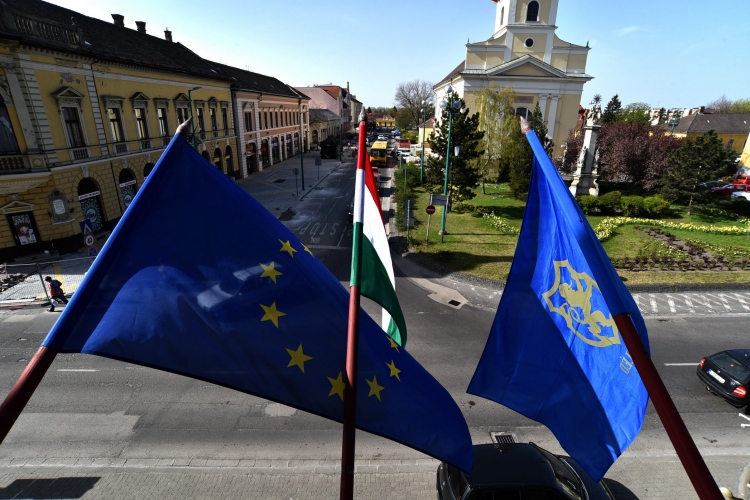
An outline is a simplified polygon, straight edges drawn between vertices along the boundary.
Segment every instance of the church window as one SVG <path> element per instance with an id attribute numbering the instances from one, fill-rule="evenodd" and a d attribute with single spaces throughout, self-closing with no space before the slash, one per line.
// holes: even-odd
<path id="1" fill-rule="evenodd" d="M 528 5 L 527 10 L 527 14 L 526 21 L 537 22 L 539 15 L 539 3 L 536 1 L 531 1 Z"/>
<path id="2" fill-rule="evenodd" d="M 534 43 L 534 42 L 533 38 L 527 38 L 524 43 L 527 48 L 529 48 L 533 47 Z"/>
<path id="3" fill-rule="evenodd" d="M 530 110 L 524 107 L 519 107 L 518 109 L 517 107 L 515 112 L 516 116 L 521 116 L 525 119 L 528 119 L 530 115 Z"/>
<path id="4" fill-rule="evenodd" d="M 500 23 L 501 25 L 505 24 L 504 21 L 504 7 L 502 7 L 501 10 Z"/>

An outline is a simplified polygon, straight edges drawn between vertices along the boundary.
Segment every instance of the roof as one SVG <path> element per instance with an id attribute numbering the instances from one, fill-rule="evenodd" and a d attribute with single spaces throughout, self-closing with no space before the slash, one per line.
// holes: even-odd
<path id="1" fill-rule="evenodd" d="M 427 121 L 422 123 L 418 125 L 418 128 L 434 128 L 435 124 L 435 118 L 433 117 L 427 120 Z"/>
<path id="2" fill-rule="evenodd" d="M 115 62 L 202 76 L 228 81 L 228 77 L 221 75 L 215 67 L 179 42 L 172 42 L 130 28 L 117 26 L 113 23 L 102 21 L 68 9 L 39 0 L 4 0 L 0 5 L 0 10 L 4 13 L 14 13 L 41 22 L 41 30 L 39 23 L 22 24 L 20 29 L 16 24 L 10 24 L 14 17 L 10 15 L 0 15 L 0 38 L 13 38 L 25 44 Z"/>
<path id="3" fill-rule="evenodd" d="M 335 113 L 327 109 L 323 108 L 318 108 L 309 110 L 310 116 L 311 121 L 325 122 L 329 121 L 340 120 L 340 117 Z"/>
<path id="4" fill-rule="evenodd" d="M 750 113 L 714 113 L 710 114 L 694 114 L 681 118 L 674 130 L 675 133 L 700 134 L 713 130 L 718 134 L 750 134 Z M 671 126 L 664 126 L 671 130 Z"/>
<path id="5" fill-rule="evenodd" d="M 521 484 L 546 486 L 554 488 L 556 483 L 554 473 L 550 464 L 536 448 L 529 444 L 519 443 L 498 445 L 494 444 L 477 445 L 473 446 L 474 454 L 474 463 L 470 478 L 472 487 L 484 486 L 484 487 L 516 485 Z"/>
<path id="6" fill-rule="evenodd" d="M 449 81 L 463 71 L 464 71 L 465 67 L 465 61 L 462 61 L 461 63 L 435 86 L 436 87 L 447 81 Z"/>
<path id="7" fill-rule="evenodd" d="M 295 98 L 309 98 L 274 77 L 264 75 L 226 65 L 219 63 L 211 62 L 211 64 L 218 68 L 221 74 L 231 77 L 234 82 L 232 86 L 242 90 Z"/>

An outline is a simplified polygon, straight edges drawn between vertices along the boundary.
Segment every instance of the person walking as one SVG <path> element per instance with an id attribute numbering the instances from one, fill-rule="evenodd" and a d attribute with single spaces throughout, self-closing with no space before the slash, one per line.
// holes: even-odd
<path id="1" fill-rule="evenodd" d="M 54 279 L 50 276 L 46 276 L 45 281 L 49 283 L 50 295 L 50 305 L 49 312 L 54 312 L 55 308 L 56 301 L 59 300 L 65 304 L 69 303 L 61 287 L 62 283 L 58 280 Z"/>

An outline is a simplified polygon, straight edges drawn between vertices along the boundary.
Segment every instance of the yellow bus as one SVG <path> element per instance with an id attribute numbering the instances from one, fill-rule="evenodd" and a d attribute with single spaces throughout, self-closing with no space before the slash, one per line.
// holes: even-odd
<path id="1" fill-rule="evenodd" d="M 370 150 L 370 162 L 373 167 L 381 167 L 385 168 L 387 159 L 387 141 L 375 141 Z"/>

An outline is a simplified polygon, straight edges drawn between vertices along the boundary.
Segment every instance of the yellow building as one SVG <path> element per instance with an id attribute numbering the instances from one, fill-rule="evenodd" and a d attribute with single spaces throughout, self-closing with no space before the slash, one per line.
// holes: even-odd
<path id="1" fill-rule="evenodd" d="M 448 87 L 452 86 L 459 96 L 465 99 L 468 109 L 477 111 L 473 95 L 493 83 L 502 88 L 509 86 L 516 92 L 516 114 L 528 116 L 539 103 L 546 122 L 549 136 L 555 143 L 555 155 L 563 153 L 563 145 L 570 129 L 575 128 L 583 85 L 592 79 L 585 71 L 589 47 L 565 42 L 555 35 L 558 4 L 558 0 L 492 0 L 496 5 L 496 16 L 493 36 L 485 41 L 466 44 L 466 59 L 434 87 L 438 103 L 446 97 Z M 436 119 L 441 120 L 440 108 L 436 106 Z"/>
<path id="2" fill-rule="evenodd" d="M 435 119 L 430 117 L 427 121 L 418 125 L 418 144 L 422 144 L 424 142 L 429 142 L 429 137 L 433 134 L 435 126 Z M 429 145 L 425 146 L 429 148 Z"/>
<path id="3" fill-rule="evenodd" d="M 740 166 L 750 168 L 750 134 L 746 138 L 744 147 L 741 154 Z"/>
<path id="4" fill-rule="evenodd" d="M 714 130 L 725 146 L 736 151 L 738 156 L 742 155 L 741 165 L 750 167 L 750 150 L 748 150 L 748 137 L 750 133 L 750 113 L 718 113 L 702 114 L 699 113 L 681 117 L 673 132 L 674 136 L 692 139 L 710 130 Z M 672 127 L 666 127 L 670 132 Z"/>
<path id="5" fill-rule="evenodd" d="M 163 39 L 146 34 L 145 23 L 137 23 L 138 29 L 125 28 L 123 16 L 113 15 L 114 24 L 99 20 L 38 0 L 6 0 L 0 7 L 0 98 L 0 208 L 7 220 L 0 222 L 0 262 L 49 250 L 68 251 L 83 247 L 80 222 L 88 217 L 96 235 L 111 231 L 141 186 L 181 122 L 194 114 L 197 131 L 196 142 L 198 151 L 224 173 L 235 178 L 238 171 L 231 89 L 232 79 L 179 43 L 172 43 L 170 31 Z"/>
<path id="6" fill-rule="evenodd" d="M 385 115 L 376 119 L 376 127 L 392 128 L 396 127 L 395 118 L 390 115 Z"/>

